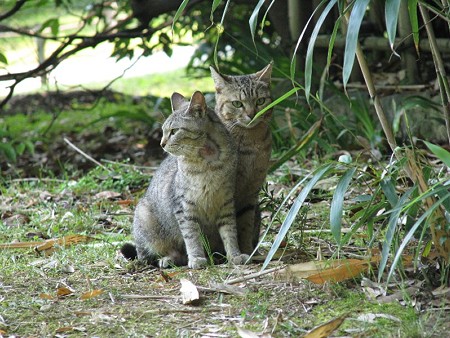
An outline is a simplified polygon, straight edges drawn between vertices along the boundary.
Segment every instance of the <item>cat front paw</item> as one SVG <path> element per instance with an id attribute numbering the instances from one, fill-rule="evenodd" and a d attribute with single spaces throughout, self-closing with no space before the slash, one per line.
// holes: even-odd
<path id="1" fill-rule="evenodd" d="M 188 263 L 188 267 L 192 269 L 199 269 L 207 266 L 208 264 L 208 262 L 206 258 L 202 257 L 190 257 Z"/>
<path id="2" fill-rule="evenodd" d="M 250 256 L 246 254 L 241 254 L 236 256 L 235 256 L 231 258 L 230 262 L 234 265 L 242 265 L 246 263 L 248 260 L 250 263 Z"/>

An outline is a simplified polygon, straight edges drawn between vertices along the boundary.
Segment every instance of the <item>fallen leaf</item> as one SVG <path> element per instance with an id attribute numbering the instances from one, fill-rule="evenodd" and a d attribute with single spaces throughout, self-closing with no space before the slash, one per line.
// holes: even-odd
<path id="1" fill-rule="evenodd" d="M 392 320 L 397 322 L 401 322 L 402 321 L 398 318 L 394 316 L 386 314 L 377 314 L 370 313 L 366 314 L 363 314 L 357 317 L 357 320 L 369 323 L 374 323 L 377 318 L 383 318 Z"/>
<path id="2" fill-rule="evenodd" d="M 34 248 L 38 252 L 42 252 L 49 253 L 55 249 L 55 247 L 66 247 L 77 244 L 81 243 L 85 243 L 96 239 L 90 236 L 80 235 L 74 234 L 76 235 L 69 235 L 59 238 L 54 239 L 50 239 L 43 241 L 17 242 L 11 243 L 0 243 L 0 249 L 15 249 Z"/>
<path id="3" fill-rule="evenodd" d="M 121 193 L 120 193 L 113 191 L 104 191 L 100 192 L 95 195 L 94 194 L 94 199 L 114 199 L 119 197 L 120 195 L 121 197 Z"/>
<path id="4" fill-rule="evenodd" d="M 85 300 L 93 298 L 98 296 L 102 294 L 103 292 L 103 290 L 101 289 L 96 289 L 82 294 L 80 297 L 81 300 Z"/>
<path id="5" fill-rule="evenodd" d="M 368 269 L 369 265 L 366 260 L 349 259 L 347 260 L 342 260 L 338 265 L 328 269 L 323 270 L 315 274 L 308 276 L 306 279 L 316 284 L 323 284 L 327 282 L 338 282 L 352 278 L 357 276 Z"/>
<path id="6" fill-rule="evenodd" d="M 188 280 L 183 278 L 181 279 L 180 280 L 181 286 L 180 291 L 182 298 L 182 303 L 185 305 L 194 305 L 198 304 L 200 297 L 197 287 L 191 282 Z"/>
<path id="7" fill-rule="evenodd" d="M 372 261 L 355 259 L 341 259 L 343 260 L 313 261 L 290 265 L 276 273 L 276 278 L 291 281 L 296 281 L 300 279 L 307 279 L 316 284 L 322 284 L 328 281 L 332 281 L 337 282 L 351 278 L 352 278 L 358 275 L 362 272 L 368 269 L 369 265 Z"/>
<path id="8" fill-rule="evenodd" d="M 48 294 L 42 293 L 39 296 L 39 298 L 47 300 L 53 300 L 56 298 L 53 296 Z"/>
<path id="9" fill-rule="evenodd" d="M 57 290 L 57 297 L 59 298 L 67 296 L 73 293 L 74 291 L 67 287 L 59 287 Z"/>
<path id="10" fill-rule="evenodd" d="M 323 338 L 327 337 L 333 333 L 336 329 L 340 327 L 343 322 L 348 315 L 349 314 L 345 314 L 332 320 L 313 329 L 306 334 L 303 338 Z"/>
<path id="11" fill-rule="evenodd" d="M 36 246 L 35 250 L 38 252 L 48 251 L 53 249 L 57 246 L 62 247 L 67 247 L 81 243 L 85 243 L 94 240 L 94 238 L 89 236 L 76 234 L 74 235 L 68 235 L 57 239 L 53 239 L 47 240 L 43 243 L 37 246 Z"/>
<path id="12" fill-rule="evenodd" d="M 72 327 L 62 327 L 57 329 L 56 329 L 55 333 L 61 333 L 73 331 L 75 329 Z"/>
<path id="13" fill-rule="evenodd" d="M 136 201 L 128 199 L 126 200 L 118 200 L 117 203 L 118 204 L 122 206 L 128 206 L 136 203 L 134 202 Z"/>
<path id="14" fill-rule="evenodd" d="M 255 332 L 236 326 L 239 337 L 244 338 L 271 338 L 272 336 L 268 333 L 259 333 Z"/>

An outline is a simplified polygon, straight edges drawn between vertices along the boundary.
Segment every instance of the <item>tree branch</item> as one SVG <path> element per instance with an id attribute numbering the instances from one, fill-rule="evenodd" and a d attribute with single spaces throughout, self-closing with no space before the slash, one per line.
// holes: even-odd
<path id="1" fill-rule="evenodd" d="M 25 4 L 26 0 L 17 0 L 13 8 L 7 12 L 1 15 L 0 16 L 0 21 L 1 21 L 13 15 L 18 11 L 19 11 L 21 7 Z"/>

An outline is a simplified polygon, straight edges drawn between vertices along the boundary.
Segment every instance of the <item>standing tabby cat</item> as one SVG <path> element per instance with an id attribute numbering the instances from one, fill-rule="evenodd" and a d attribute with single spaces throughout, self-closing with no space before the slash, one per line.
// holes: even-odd
<path id="1" fill-rule="evenodd" d="M 255 248 L 259 234 L 259 222 L 260 214 L 258 206 L 258 194 L 266 178 L 272 147 L 271 134 L 269 126 L 272 110 L 268 111 L 251 124 L 250 122 L 258 112 L 272 102 L 270 87 L 272 64 L 270 64 L 255 74 L 236 76 L 222 75 L 211 66 L 211 73 L 215 84 L 216 94 L 216 112 L 221 120 L 232 134 L 238 149 L 238 160 L 236 182 L 236 207 L 239 247 L 243 253 L 250 254 Z"/>
<path id="2" fill-rule="evenodd" d="M 250 257 L 241 253 L 238 247 L 234 201 L 235 178 L 237 155 L 233 140 L 212 109 L 207 107 L 203 93 L 196 91 L 189 102 L 180 94 L 174 93 L 171 98 L 173 113 L 162 126 L 163 134 L 161 145 L 170 155 L 163 161 L 153 177 L 146 193 L 136 207 L 133 225 L 133 232 L 136 248 L 129 244 L 123 246 L 122 251 L 125 257 L 132 258 L 136 253 L 138 258 L 154 263 L 159 257 L 159 267 L 166 267 L 170 265 L 187 265 L 191 268 L 199 268 L 206 265 L 205 245 L 213 252 L 226 253 L 228 260 L 235 264 L 243 264 Z"/>

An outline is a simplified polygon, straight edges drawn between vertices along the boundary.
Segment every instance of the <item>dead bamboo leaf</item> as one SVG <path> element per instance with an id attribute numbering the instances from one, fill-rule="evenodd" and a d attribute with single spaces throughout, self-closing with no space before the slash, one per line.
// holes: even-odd
<path id="1" fill-rule="evenodd" d="M 336 329 L 340 327 L 343 322 L 348 315 L 349 314 L 345 314 L 332 320 L 313 329 L 307 333 L 304 337 L 305 338 L 325 338 L 331 335 Z"/>
<path id="2" fill-rule="evenodd" d="M 94 194 L 94 199 L 107 199 L 111 200 L 117 198 L 121 196 L 121 194 L 117 192 L 113 191 L 104 191 L 100 192 L 95 195 Z"/>
<path id="3" fill-rule="evenodd" d="M 73 294 L 74 291 L 67 287 L 59 287 L 57 290 L 57 297 L 60 298 L 67 296 L 71 294 Z"/>
<path id="4" fill-rule="evenodd" d="M 55 297 L 49 294 L 41 293 L 39 296 L 39 298 L 46 300 L 54 300 L 55 298 Z"/>
<path id="5" fill-rule="evenodd" d="M 236 326 L 237 332 L 240 338 L 271 338 L 272 336 L 268 333 L 259 333 L 255 332 Z"/>
<path id="6" fill-rule="evenodd" d="M 63 333 L 70 332 L 74 330 L 74 327 L 69 326 L 67 327 L 61 327 L 55 330 L 55 333 Z"/>
<path id="7" fill-rule="evenodd" d="M 366 270 L 372 261 L 355 259 L 342 259 L 344 260 L 314 261 L 306 262 L 287 266 L 278 273 L 275 278 L 291 281 L 293 280 L 306 279 L 318 284 L 322 284 L 328 281 L 333 281 L 337 282 L 357 276 L 360 273 Z"/>
<path id="8" fill-rule="evenodd" d="M 95 240 L 96 238 L 84 235 L 75 234 L 73 235 L 69 235 L 59 238 L 54 239 L 50 239 L 43 241 L 20 242 L 12 243 L 0 243 L 0 249 L 19 249 L 34 248 L 38 252 L 50 253 L 57 247 L 66 247 Z"/>
<path id="9" fill-rule="evenodd" d="M 44 251 L 48 252 L 50 250 L 54 250 L 55 247 L 67 247 L 78 244 L 82 243 L 86 243 L 90 241 L 94 240 L 94 238 L 89 236 L 83 235 L 75 234 L 73 235 L 68 235 L 57 239 L 53 239 L 47 240 L 43 243 L 37 246 L 36 246 L 35 250 L 38 252 L 42 252 Z"/>
<path id="10" fill-rule="evenodd" d="M 348 260 L 344 260 L 334 267 L 323 270 L 315 274 L 309 275 L 306 279 L 316 284 L 323 284 L 327 282 L 338 282 L 356 277 L 361 273 L 367 270 L 369 266 L 368 262 L 366 260 L 350 259 Z"/>
<path id="11" fill-rule="evenodd" d="M 82 294 L 80 297 L 81 300 L 85 300 L 90 299 L 96 297 L 100 295 L 104 292 L 102 289 L 96 289 Z"/>
<path id="12" fill-rule="evenodd" d="M 182 303 L 185 305 L 194 305 L 198 304 L 200 297 L 197 287 L 191 282 L 189 280 L 185 279 L 181 278 L 183 279 L 180 279 L 181 286 L 180 291 L 182 298 Z"/>

